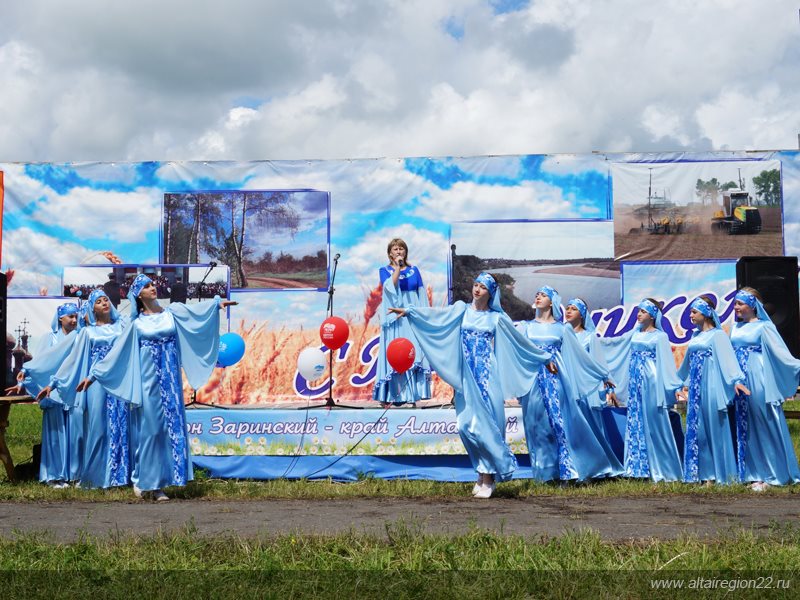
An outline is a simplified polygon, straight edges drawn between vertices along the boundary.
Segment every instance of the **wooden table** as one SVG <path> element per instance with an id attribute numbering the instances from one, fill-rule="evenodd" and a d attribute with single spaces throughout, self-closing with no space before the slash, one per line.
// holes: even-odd
<path id="1" fill-rule="evenodd" d="M 0 397 L 0 462 L 2 462 L 6 470 L 7 476 L 10 481 L 15 481 L 13 461 L 6 443 L 5 436 L 5 432 L 9 424 L 8 420 L 12 404 L 27 403 L 31 403 L 36 401 L 30 396 L 26 394 L 21 396 L 6 396 Z"/>

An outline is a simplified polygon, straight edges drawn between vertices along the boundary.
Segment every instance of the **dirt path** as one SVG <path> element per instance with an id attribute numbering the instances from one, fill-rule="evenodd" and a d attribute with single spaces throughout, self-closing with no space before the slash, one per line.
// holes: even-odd
<path id="1" fill-rule="evenodd" d="M 11 538 L 18 532 L 47 531 L 58 541 L 73 541 L 82 533 L 103 537 L 116 533 L 148 535 L 160 531 L 173 531 L 191 523 L 199 536 L 232 532 L 241 536 L 272 535 L 295 532 L 330 534 L 352 530 L 386 535 L 385 524 L 401 521 L 428 533 L 458 534 L 475 527 L 501 533 L 528 536 L 557 536 L 567 531 L 592 529 L 608 540 L 652 538 L 669 539 L 684 533 L 714 537 L 742 527 L 764 534 L 777 523 L 800 527 L 800 504 L 795 496 L 693 496 L 642 497 L 572 498 L 545 496 L 522 499 L 509 499 L 441 501 L 408 499 L 284 500 L 246 501 L 173 500 L 169 502 L 93 503 L 82 502 L 0 503 L 0 538 Z"/>
<path id="2" fill-rule="evenodd" d="M 314 287 L 313 282 L 305 283 L 292 280 L 276 278 L 256 277 L 250 276 L 248 280 L 249 287 L 272 288 L 299 288 Z"/>

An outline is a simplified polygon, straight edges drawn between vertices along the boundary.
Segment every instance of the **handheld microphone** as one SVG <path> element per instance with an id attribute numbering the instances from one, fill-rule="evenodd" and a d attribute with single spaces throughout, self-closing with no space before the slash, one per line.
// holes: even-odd
<path id="1" fill-rule="evenodd" d="M 404 259 L 399 257 L 398 262 L 399 267 L 403 268 L 405 265 Z"/>

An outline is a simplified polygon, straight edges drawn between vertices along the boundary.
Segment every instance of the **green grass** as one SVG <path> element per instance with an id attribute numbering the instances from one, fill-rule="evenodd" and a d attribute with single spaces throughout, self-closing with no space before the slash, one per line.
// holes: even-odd
<path id="1" fill-rule="evenodd" d="M 69 544 L 57 544 L 44 535 L 28 534 L 0 542 L 0 583 L 4 588 L 4 598 L 19 597 L 77 596 L 102 587 L 104 597 L 182 597 L 189 592 L 216 597 L 294 597 L 429 598 L 622 597 L 675 597 L 674 591 L 662 596 L 650 589 L 653 578 L 738 577 L 764 576 L 767 568 L 774 578 L 791 578 L 794 585 L 800 585 L 800 533 L 794 528 L 775 528 L 765 537 L 743 530 L 733 531 L 712 542 L 689 536 L 669 541 L 605 542 L 593 532 L 569 533 L 557 538 L 509 536 L 475 529 L 459 536 L 429 535 L 416 523 L 388 523 L 384 535 L 349 532 L 333 536 L 283 535 L 277 537 L 201 536 L 190 526 L 180 532 L 143 537 L 84 538 Z M 771 597 L 762 589 L 758 595 L 738 591 L 736 597 Z"/>

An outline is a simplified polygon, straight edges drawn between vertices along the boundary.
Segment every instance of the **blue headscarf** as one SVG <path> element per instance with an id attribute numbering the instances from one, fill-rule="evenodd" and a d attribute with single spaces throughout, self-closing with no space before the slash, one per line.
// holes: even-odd
<path id="1" fill-rule="evenodd" d="M 719 317 L 715 310 L 711 306 L 711 305 L 701 298 L 697 298 L 691 304 L 690 308 L 696 310 L 705 316 L 705 317 L 712 318 L 714 323 L 715 327 L 720 328 L 720 322 Z"/>
<path id="2" fill-rule="evenodd" d="M 558 292 L 552 287 L 548 285 L 545 285 L 537 290 L 537 294 L 541 292 L 548 296 L 550 298 L 552 305 L 552 312 L 554 319 L 558 322 L 562 322 L 563 312 L 561 306 L 562 301 Z"/>
<path id="3" fill-rule="evenodd" d="M 661 323 L 663 315 L 660 307 L 647 299 L 643 299 L 639 304 L 637 308 L 645 311 L 654 319 L 654 325 L 658 330 L 663 331 L 663 328 Z"/>
<path id="4" fill-rule="evenodd" d="M 482 272 L 476 277 L 474 281 L 485 286 L 489 292 L 490 297 L 489 306 L 490 310 L 497 312 L 503 312 L 500 301 L 501 294 L 498 284 L 491 274 L 487 272 Z"/>
<path id="5" fill-rule="evenodd" d="M 580 312 L 583 322 L 583 326 L 586 331 L 595 332 L 596 328 L 594 323 L 589 313 L 587 304 L 580 298 L 576 298 L 569 299 L 566 306 L 575 306 Z"/>
<path id="6" fill-rule="evenodd" d="M 66 316 L 79 313 L 79 308 L 77 304 L 71 303 L 64 303 L 58 307 L 51 323 L 51 329 L 53 333 L 58 333 L 61 327 L 60 318 Z"/>
<path id="7" fill-rule="evenodd" d="M 96 301 L 101 297 L 108 297 L 104 290 L 98 287 L 91 292 L 85 304 L 89 306 L 86 309 L 86 314 L 91 325 L 96 325 L 96 318 L 94 308 Z M 110 314 L 110 319 L 113 324 L 119 319 L 119 314 L 115 307 L 111 304 L 109 298 L 109 303 L 111 307 Z"/>
<path id="8" fill-rule="evenodd" d="M 153 281 L 147 276 L 139 273 L 133 281 L 129 290 L 127 297 L 130 301 L 131 319 L 134 319 L 138 317 L 138 309 L 136 300 L 144 287 Z"/>
<path id="9" fill-rule="evenodd" d="M 753 308 L 758 318 L 763 321 L 772 322 L 761 301 L 752 293 L 739 289 L 735 295 L 735 299 L 744 303 Z"/>

